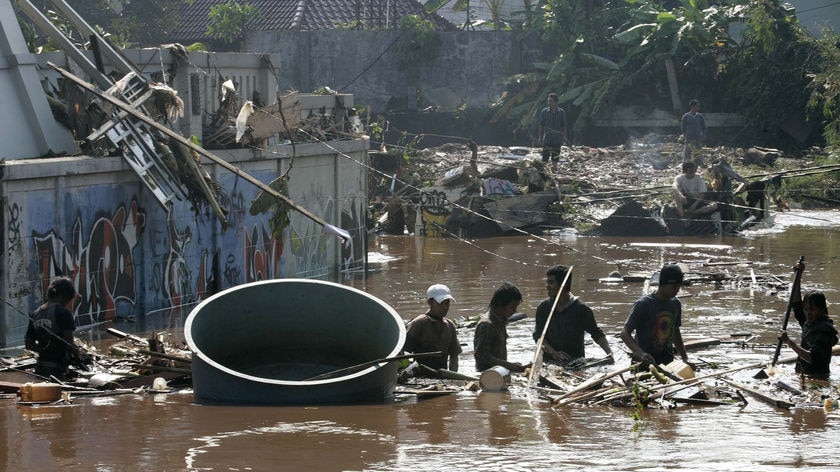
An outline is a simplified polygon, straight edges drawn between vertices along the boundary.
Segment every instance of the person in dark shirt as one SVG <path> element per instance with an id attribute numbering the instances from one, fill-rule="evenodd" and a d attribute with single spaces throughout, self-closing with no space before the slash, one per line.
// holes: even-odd
<path id="1" fill-rule="evenodd" d="M 799 277 L 795 278 L 791 294 L 794 314 L 802 330 L 801 344 L 798 344 L 789 338 L 786 331 L 781 332 L 779 339 L 794 351 L 798 357 L 795 368 L 796 372 L 812 377 L 822 379 L 828 379 L 830 374 L 830 363 L 832 352 L 832 347 L 838 343 L 838 332 L 833 324 L 833 320 L 828 317 L 826 298 L 822 292 L 816 291 L 808 292 L 802 297 Z M 804 263 L 800 262 L 794 269 L 804 271 Z"/>
<path id="2" fill-rule="evenodd" d="M 516 311 L 522 300 L 522 295 L 519 288 L 509 282 L 505 282 L 494 291 L 488 311 L 484 314 L 476 327 L 474 338 L 474 354 L 477 371 L 483 371 L 496 366 L 502 366 L 512 372 L 524 372 L 528 365 L 524 365 L 518 362 L 508 362 L 507 357 L 506 341 L 508 337 L 506 327 L 508 320 Z"/>
<path id="3" fill-rule="evenodd" d="M 458 371 L 458 356 L 462 350 L 457 338 L 455 323 L 446 318 L 451 302 L 455 301 L 449 288 L 442 284 L 434 284 L 427 289 L 427 301 L 429 308 L 425 314 L 416 317 L 408 323 L 404 350 L 413 353 L 442 351 L 444 355 L 419 359 L 419 362 L 434 369 L 446 369 L 448 360 L 448 370 Z"/>
<path id="4" fill-rule="evenodd" d="M 592 310 L 577 297 L 571 294 L 571 277 L 564 287 L 560 287 L 567 275 L 568 267 L 561 265 L 556 265 L 546 270 L 546 288 L 549 296 L 541 302 L 536 311 L 536 321 L 533 337 L 535 341 L 539 340 L 542 334 L 556 297 L 558 297 L 557 304 L 544 338 L 543 349 L 548 360 L 563 362 L 585 357 L 584 342 L 584 332 L 589 333 L 595 343 L 599 345 L 608 356 L 612 356 L 612 352 L 605 334 L 598 326 Z"/>
<path id="5" fill-rule="evenodd" d="M 49 285 L 45 303 L 38 307 L 31 316 L 25 336 L 25 348 L 38 354 L 38 358 L 35 371 L 37 375 L 48 378 L 54 376 L 59 379 L 66 379 L 67 371 L 72 356 L 78 356 L 73 337 L 75 326 L 72 313 L 68 308 L 76 297 L 76 292 L 70 279 L 66 277 L 57 277 Z"/>
<path id="6" fill-rule="evenodd" d="M 547 100 L 548 106 L 541 110 L 539 117 L 538 137 L 542 150 L 542 162 L 548 162 L 550 158 L 553 162 L 557 162 L 560 149 L 566 143 L 566 115 L 565 110 L 559 107 L 559 98 L 557 94 L 552 92 L 548 95 Z"/>
<path id="7" fill-rule="evenodd" d="M 683 162 L 692 161 L 696 162 L 698 166 L 703 166 L 703 159 L 700 153 L 706 138 L 707 128 L 704 116 L 699 112 L 700 104 L 698 100 L 694 99 L 689 102 L 689 111 L 684 114 L 681 119 L 681 128 L 685 142 L 683 154 Z"/>
<path id="8" fill-rule="evenodd" d="M 680 267 L 674 264 L 667 264 L 660 270 L 657 291 L 645 296 L 635 302 L 621 334 L 621 338 L 630 350 L 633 360 L 655 365 L 673 362 L 675 347 L 684 362 L 690 365 L 681 334 L 681 301 L 676 297 L 684 280 L 684 276 Z"/>

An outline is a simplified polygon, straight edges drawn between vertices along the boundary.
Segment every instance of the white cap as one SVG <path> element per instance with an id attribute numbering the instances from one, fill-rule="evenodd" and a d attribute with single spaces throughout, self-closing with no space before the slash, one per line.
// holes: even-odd
<path id="1" fill-rule="evenodd" d="M 437 303 L 441 303 L 448 299 L 454 301 L 456 300 L 452 297 L 450 289 L 446 285 L 440 284 L 436 284 L 429 287 L 427 291 L 427 299 L 434 299 Z"/>

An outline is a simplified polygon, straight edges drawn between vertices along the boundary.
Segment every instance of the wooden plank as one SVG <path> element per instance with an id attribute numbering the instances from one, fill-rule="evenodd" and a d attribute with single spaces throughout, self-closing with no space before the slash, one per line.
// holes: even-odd
<path id="1" fill-rule="evenodd" d="M 710 406 L 733 405 L 740 405 L 739 402 L 730 401 L 726 401 L 706 399 L 700 399 L 688 397 L 687 398 L 679 397 L 674 397 L 670 399 L 677 403 L 691 404 L 693 405 Z"/>
<path id="2" fill-rule="evenodd" d="M 0 392 L 9 393 L 15 393 L 19 392 L 22 385 L 22 383 L 12 382 L 0 381 Z"/>
<path id="3" fill-rule="evenodd" d="M 110 327 L 106 329 L 107 333 L 120 339 L 129 339 L 136 342 L 147 344 L 148 341 L 131 334 L 123 332 L 114 328 Z"/>
<path id="4" fill-rule="evenodd" d="M 742 384 L 722 378 L 723 381 L 738 389 L 742 390 L 748 393 L 762 401 L 778 408 L 788 409 L 794 406 L 794 403 L 788 401 L 783 399 L 777 398 Z"/>
<path id="5" fill-rule="evenodd" d="M 179 356 L 172 355 L 149 350 L 139 349 L 138 352 L 144 354 L 154 357 L 157 357 L 183 363 L 191 363 L 193 359 Z"/>
<path id="6" fill-rule="evenodd" d="M 452 394 L 460 392 L 464 390 L 458 389 L 448 389 L 444 390 L 434 389 L 423 389 L 403 388 L 399 388 L 394 391 L 395 394 L 415 395 L 419 397 L 439 396 Z"/>
<path id="7" fill-rule="evenodd" d="M 686 350 L 694 350 L 701 349 L 706 347 L 713 346 L 721 344 L 721 340 L 716 338 L 712 338 L 700 338 L 696 339 L 684 340 L 684 345 Z"/>
<path id="8" fill-rule="evenodd" d="M 168 372 L 177 373 L 183 375 L 191 375 L 191 369 L 170 367 L 135 363 L 125 364 L 132 367 L 138 370 L 149 370 L 155 372 Z"/>

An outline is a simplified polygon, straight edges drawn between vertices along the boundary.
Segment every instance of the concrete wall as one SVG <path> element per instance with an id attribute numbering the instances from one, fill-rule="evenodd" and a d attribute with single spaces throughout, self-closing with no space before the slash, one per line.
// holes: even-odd
<path id="1" fill-rule="evenodd" d="M 817 37 L 822 36 L 823 29 L 828 28 L 832 29 L 835 33 L 840 32 L 840 4 L 835 0 L 790 0 L 787 2 L 795 7 L 797 16 L 801 25 L 808 29 L 811 34 Z"/>
<path id="2" fill-rule="evenodd" d="M 424 69 L 418 80 L 410 80 L 397 66 L 398 60 L 395 45 L 402 35 L 399 31 L 333 31 L 304 32 L 251 32 L 246 37 L 246 49 L 257 53 L 279 53 L 282 63 L 278 69 L 280 90 L 292 89 L 307 93 L 326 85 L 343 93 L 353 94 L 355 104 L 370 106 L 376 112 L 385 111 L 387 103 L 393 99 L 406 105 L 410 109 L 434 105 L 450 111 L 463 102 L 469 106 L 484 107 L 497 99 L 503 91 L 502 78 L 521 72 L 523 61 L 518 31 L 486 32 L 464 31 L 439 33 L 443 40 L 437 60 Z"/>
<path id="3" fill-rule="evenodd" d="M 0 348 L 21 347 L 28 319 L 17 310 L 27 314 L 40 304 L 50 279 L 58 274 L 71 276 L 80 296 L 73 309 L 77 324 L 83 326 L 126 316 L 163 312 L 174 326 L 179 326 L 194 304 L 216 291 L 242 283 L 271 278 L 292 277 L 335 279 L 363 271 L 366 252 L 367 139 L 297 144 L 293 162 L 291 146 L 277 146 L 272 153 L 242 150 L 214 152 L 225 160 L 267 183 L 291 167 L 289 193 L 294 202 L 334 225 L 349 231 L 353 240 L 344 246 L 337 237 L 324 234 L 320 226 L 296 212 L 291 212 L 291 223 L 281 241 L 271 238 L 267 215 L 250 215 L 249 206 L 260 190 L 227 170 L 204 161 L 204 167 L 222 186 L 220 201 L 228 210 L 229 229 L 223 230 L 210 211 L 195 213 L 187 202 L 178 201 L 168 214 L 120 157 L 93 158 L 84 156 L 6 161 L 0 167 L 3 251 L 0 278 L 0 292 L 6 301 L 0 309 Z"/>

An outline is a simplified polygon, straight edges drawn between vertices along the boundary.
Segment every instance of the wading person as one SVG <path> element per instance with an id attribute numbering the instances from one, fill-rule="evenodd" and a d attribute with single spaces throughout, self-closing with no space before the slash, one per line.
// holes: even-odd
<path id="1" fill-rule="evenodd" d="M 25 336 L 25 348 L 37 353 L 38 356 L 35 373 L 43 377 L 54 376 L 59 379 L 66 378 L 68 367 L 73 356 L 78 356 L 73 337 L 75 326 L 72 314 L 68 308 L 76 296 L 76 292 L 70 279 L 66 277 L 57 277 L 49 285 L 45 303 L 38 307 L 31 316 Z"/>
<path id="2" fill-rule="evenodd" d="M 605 334 L 598 326 L 592 310 L 577 297 L 571 294 L 571 277 L 561 291 L 561 286 L 568 272 L 568 267 L 561 265 L 556 265 L 546 270 L 546 288 L 549 296 L 541 302 L 536 311 L 536 322 L 533 334 L 534 341 L 538 341 L 541 337 L 555 299 L 559 295 L 556 308 L 547 329 L 543 344 L 543 349 L 548 360 L 563 362 L 585 357 L 584 340 L 584 332 L 589 333 L 595 343 L 599 345 L 608 356 L 612 356 L 612 352 Z"/>
<path id="3" fill-rule="evenodd" d="M 621 333 L 621 338 L 630 350 L 633 360 L 655 365 L 673 362 L 675 351 L 679 354 L 682 360 L 688 364 L 688 358 L 680 331 L 681 321 L 681 302 L 677 296 L 685 276 L 679 266 L 672 264 L 667 264 L 660 270 L 658 286 L 656 291 L 641 298 L 635 302 Z"/>
<path id="4" fill-rule="evenodd" d="M 689 111 L 684 114 L 681 119 L 681 129 L 683 134 L 684 140 L 683 162 L 693 161 L 700 165 L 704 162 L 700 153 L 706 138 L 707 127 L 703 115 L 699 113 L 700 103 L 698 100 L 694 99 L 689 102 Z"/>
<path id="5" fill-rule="evenodd" d="M 433 369 L 448 369 L 454 371 L 458 371 L 458 356 L 462 351 L 456 335 L 456 327 L 453 321 L 446 318 L 451 302 L 455 301 L 449 288 L 442 284 L 434 284 L 427 289 L 427 299 L 428 309 L 425 314 L 416 317 L 408 323 L 404 350 L 413 353 L 442 351 L 444 355 L 419 358 L 419 362 Z"/>
<path id="6" fill-rule="evenodd" d="M 508 337 L 506 326 L 510 317 L 515 313 L 522 300 L 522 295 L 518 287 L 508 282 L 503 282 L 493 293 L 488 310 L 482 317 L 475 329 L 474 342 L 474 354 L 477 371 L 483 371 L 496 366 L 502 366 L 512 372 L 523 372 L 529 366 L 516 362 L 508 362 L 506 342 Z"/>
<path id="7" fill-rule="evenodd" d="M 707 190 L 705 182 L 701 176 L 697 174 L 697 165 L 693 162 L 689 161 L 682 164 L 682 174 L 676 176 L 672 185 L 672 194 L 676 211 L 680 217 L 698 215 L 704 215 L 714 212 L 717 208 L 717 202 L 708 202 L 704 200 Z"/>
<path id="8" fill-rule="evenodd" d="M 542 150 L 542 162 L 548 162 L 550 158 L 552 162 L 557 162 L 560 149 L 566 142 L 566 117 L 565 110 L 559 107 L 559 98 L 557 94 L 552 92 L 548 94 L 547 101 L 548 106 L 541 110 L 539 117 L 538 137 Z"/>
<path id="9" fill-rule="evenodd" d="M 828 379 L 830 374 L 830 364 L 832 347 L 838 343 L 838 332 L 833 324 L 833 320 L 828 317 L 826 298 L 822 292 L 816 291 L 811 291 L 802 296 L 800 286 L 800 278 L 795 278 L 791 294 L 793 312 L 802 329 L 801 344 L 798 344 L 789 338 L 786 331 L 781 332 L 779 339 L 794 351 L 798 356 L 795 369 L 798 373 L 821 379 Z M 800 263 L 793 269 L 804 272 L 804 263 Z"/>

